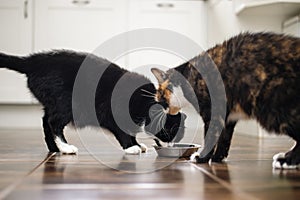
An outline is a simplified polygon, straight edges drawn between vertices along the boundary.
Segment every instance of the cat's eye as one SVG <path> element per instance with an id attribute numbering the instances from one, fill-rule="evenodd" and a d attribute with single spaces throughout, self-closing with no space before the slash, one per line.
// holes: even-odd
<path id="1" fill-rule="evenodd" d="M 158 95 L 158 100 L 160 103 L 164 103 L 162 102 L 167 103 L 165 96 L 164 90 L 159 90 L 157 91 L 158 93 L 157 97 Z"/>
<path id="2" fill-rule="evenodd" d="M 171 92 L 173 93 L 173 85 L 171 84 L 169 84 L 166 89 L 167 89 Z"/>
<path id="3" fill-rule="evenodd" d="M 159 92 L 160 99 L 161 98 L 165 97 L 164 96 L 164 91 L 162 90 L 157 91 Z"/>

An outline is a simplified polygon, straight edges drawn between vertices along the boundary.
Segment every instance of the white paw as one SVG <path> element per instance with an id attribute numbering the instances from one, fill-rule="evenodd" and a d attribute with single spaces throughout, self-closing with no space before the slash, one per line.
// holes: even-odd
<path id="1" fill-rule="evenodd" d="M 282 163 L 281 165 L 281 162 L 277 161 L 273 161 L 272 166 L 274 169 L 296 169 L 300 166 L 296 165 L 287 165 L 287 163 Z"/>
<path id="2" fill-rule="evenodd" d="M 64 154 L 77 154 L 78 152 L 78 148 L 77 147 L 73 145 L 65 144 L 62 149 L 59 150 Z"/>
<path id="3" fill-rule="evenodd" d="M 275 169 L 296 169 L 300 166 L 296 165 L 289 165 L 285 162 L 281 163 L 283 162 L 278 161 L 278 159 L 286 158 L 285 157 L 285 153 L 279 153 L 273 156 L 273 160 L 272 167 Z"/>
<path id="4" fill-rule="evenodd" d="M 133 145 L 135 146 L 130 147 L 126 149 L 125 148 L 125 153 L 128 154 L 136 155 L 141 153 L 142 151 L 142 149 L 137 145 Z"/>
<path id="5" fill-rule="evenodd" d="M 141 152 L 144 153 L 146 153 L 148 148 L 147 147 L 145 144 L 141 143 L 140 144 Z"/>
<path id="6" fill-rule="evenodd" d="M 58 137 L 56 137 L 55 142 L 57 146 L 61 153 L 66 154 L 77 154 L 78 152 L 78 148 L 73 145 L 70 145 L 64 142 Z"/>
<path id="7" fill-rule="evenodd" d="M 193 153 L 190 157 L 190 161 L 192 162 L 196 162 L 196 157 L 200 155 L 198 152 Z"/>

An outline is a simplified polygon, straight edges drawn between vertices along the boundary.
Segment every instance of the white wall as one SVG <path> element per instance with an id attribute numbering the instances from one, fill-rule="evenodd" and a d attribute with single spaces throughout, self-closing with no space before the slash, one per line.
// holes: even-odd
<path id="1" fill-rule="evenodd" d="M 42 127 L 42 121 L 43 111 L 41 106 L 40 105 L 20 104 L 5 104 L 7 105 L 1 104 L 0 107 L 0 129 L 20 129 L 24 128 L 29 129 L 41 129 Z"/>
<path id="2" fill-rule="evenodd" d="M 231 37 L 243 31 L 267 31 L 282 32 L 282 23 L 288 16 L 276 13 L 272 14 L 254 13 L 253 12 L 249 13 L 241 14 L 237 16 L 234 11 L 233 1 L 227 0 L 214 0 L 209 3 L 208 10 L 208 46 L 212 47 L 213 45 Z"/>

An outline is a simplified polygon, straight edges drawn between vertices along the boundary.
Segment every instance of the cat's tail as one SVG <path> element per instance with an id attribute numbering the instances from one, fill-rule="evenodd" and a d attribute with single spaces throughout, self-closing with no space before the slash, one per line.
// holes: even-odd
<path id="1" fill-rule="evenodd" d="M 26 70 L 26 61 L 25 57 L 21 57 L 17 56 L 9 55 L 2 53 L 0 53 L 0 68 L 5 68 L 16 71 L 20 73 L 27 74 L 29 69 L 27 68 Z"/>

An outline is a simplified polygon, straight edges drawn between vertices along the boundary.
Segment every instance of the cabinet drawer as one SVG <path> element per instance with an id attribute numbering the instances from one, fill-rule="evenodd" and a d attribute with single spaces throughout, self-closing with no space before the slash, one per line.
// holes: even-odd
<path id="1" fill-rule="evenodd" d="M 106 9 L 110 10 L 114 9 L 115 6 L 117 1 L 115 0 L 70 0 L 38 0 L 36 1 L 40 1 L 43 5 L 44 8 L 53 9 L 87 9 L 91 10 L 98 9 Z"/>
<path id="2" fill-rule="evenodd" d="M 185 36 L 189 38 L 204 49 L 207 47 L 207 4 L 203 1 L 197 1 L 187 0 L 183 1 L 161 0 L 131 0 L 130 3 L 129 27 L 131 30 L 143 28 L 153 28 L 169 30 Z M 151 64 L 153 66 L 159 66 L 174 67 L 184 62 L 184 60 L 179 56 L 175 55 L 176 53 L 180 54 L 180 51 L 173 54 L 167 51 L 160 51 L 156 49 L 145 50 L 141 49 L 134 52 L 129 55 L 129 69 L 136 69 L 142 66 Z M 196 55 L 193 54 L 186 60 L 191 58 Z M 157 38 L 157 40 L 164 40 L 164 38 Z"/>

